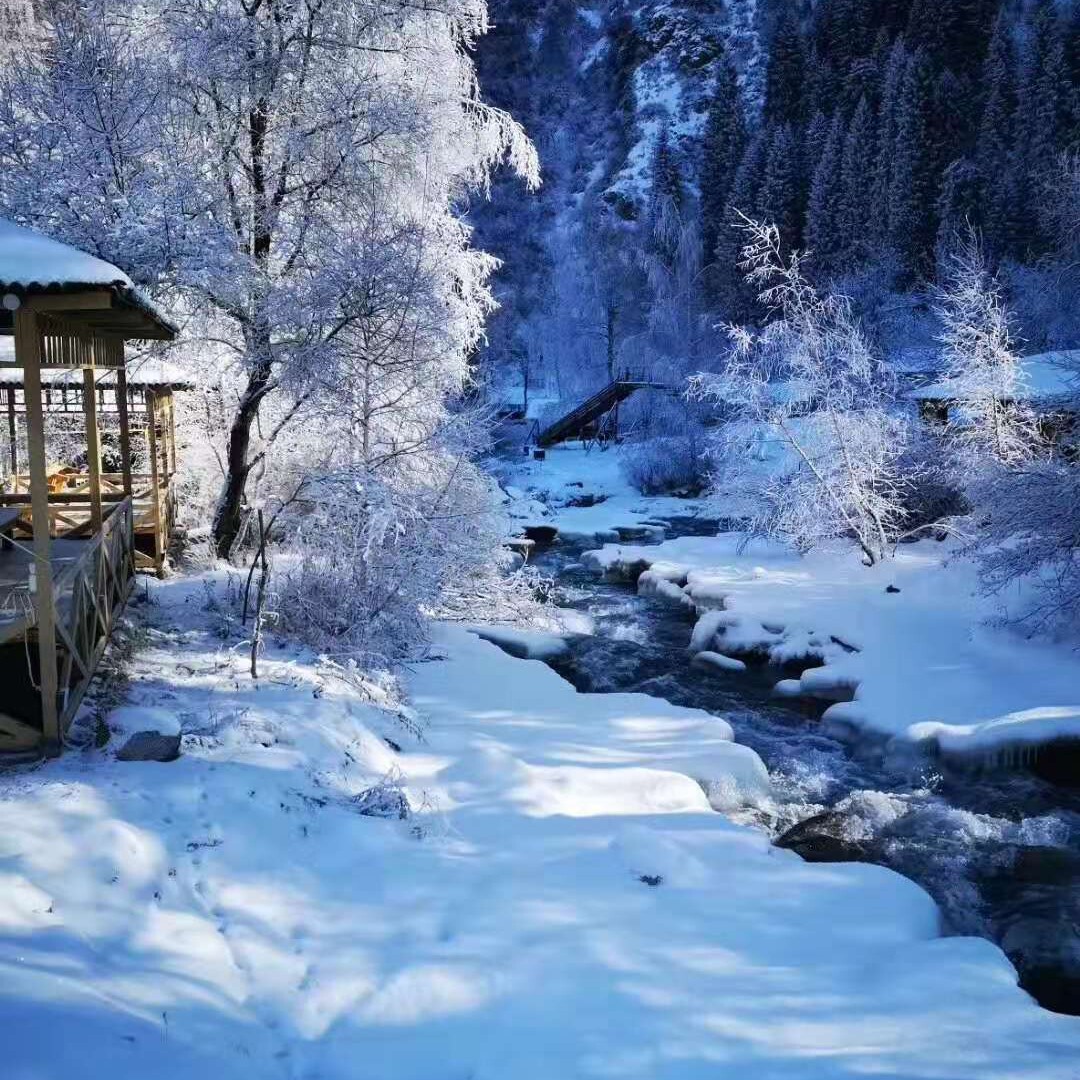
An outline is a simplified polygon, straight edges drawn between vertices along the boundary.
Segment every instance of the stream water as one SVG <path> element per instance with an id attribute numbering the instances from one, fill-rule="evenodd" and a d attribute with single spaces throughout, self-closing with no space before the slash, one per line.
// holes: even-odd
<path id="1" fill-rule="evenodd" d="M 692 668 L 687 650 L 694 614 L 627 586 L 601 580 L 579 562 L 581 551 L 557 544 L 538 552 L 533 562 L 557 581 L 557 603 L 589 615 L 595 633 L 572 638 L 570 652 L 550 664 L 579 690 L 590 692 L 640 692 L 723 716 L 732 724 L 736 740 L 755 749 L 770 770 L 776 792 L 772 804 L 746 811 L 744 818 L 809 858 L 831 861 L 857 859 L 886 865 L 922 884 L 940 904 L 949 932 L 989 937 L 1001 945 L 1020 972 L 1022 985 L 1047 1008 L 1080 1016 L 1080 789 L 1055 785 L 1023 771 L 955 775 L 936 767 L 913 776 L 889 772 L 875 755 L 864 755 L 823 733 L 816 711 L 778 702 L 771 693 L 782 673 L 765 665 L 742 674 Z M 699 519 L 669 520 L 668 535 L 715 535 L 718 522 Z"/>

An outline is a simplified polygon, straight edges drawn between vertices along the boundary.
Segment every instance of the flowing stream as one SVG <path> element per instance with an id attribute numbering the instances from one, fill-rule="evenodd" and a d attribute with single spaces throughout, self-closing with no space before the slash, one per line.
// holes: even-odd
<path id="1" fill-rule="evenodd" d="M 572 638 L 570 653 L 550 663 L 581 692 L 640 692 L 723 716 L 732 724 L 736 740 L 754 749 L 768 766 L 776 791 L 772 805 L 747 811 L 743 817 L 809 858 L 827 861 L 862 860 L 886 865 L 922 884 L 937 900 L 951 933 L 987 936 L 1000 944 L 1021 973 L 1021 984 L 1047 1008 L 1080 1016 L 1080 789 L 1054 785 L 1023 771 L 959 776 L 936 769 L 917 776 L 893 774 L 874 758 L 823 734 L 815 710 L 778 702 L 770 693 L 783 674 L 765 665 L 742 674 L 692 668 L 687 650 L 694 614 L 623 585 L 604 582 L 580 564 L 579 551 L 558 543 L 537 553 L 534 563 L 557 580 L 559 604 L 589 614 L 595 633 Z M 668 535 L 715 535 L 718 523 L 701 519 L 670 520 Z"/>

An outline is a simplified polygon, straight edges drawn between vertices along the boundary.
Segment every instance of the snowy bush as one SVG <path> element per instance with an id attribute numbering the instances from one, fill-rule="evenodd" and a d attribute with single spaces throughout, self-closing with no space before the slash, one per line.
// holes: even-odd
<path id="1" fill-rule="evenodd" d="M 650 439 L 632 444 L 624 456 L 622 467 L 629 481 L 643 494 L 650 495 L 682 491 L 698 495 L 708 481 L 708 467 L 703 439 L 696 432 L 688 434 Z"/>
<path id="2" fill-rule="evenodd" d="M 644 495 L 686 490 L 697 495 L 706 486 L 709 474 L 706 437 L 702 422 L 706 410 L 680 396 L 663 392 L 644 392 L 630 399 L 620 408 L 620 430 L 629 434 L 631 440 L 622 460 L 623 471 L 629 481 Z M 680 386 L 684 379 L 670 371 L 671 385 Z"/>
<path id="3" fill-rule="evenodd" d="M 767 535 L 782 537 L 804 551 L 830 536 L 851 536 L 871 564 L 883 558 L 907 521 L 903 502 L 909 484 L 900 467 L 909 433 L 907 419 L 893 408 L 893 386 L 885 366 L 875 357 L 844 296 L 818 293 L 804 272 L 805 255 L 786 255 L 777 228 L 744 217 L 743 265 L 749 282 L 760 290 L 759 301 L 776 317 L 760 331 L 730 326 L 733 348 L 721 375 L 698 375 L 692 382 L 692 394 L 721 408 L 729 421 L 721 427 L 715 446 L 721 482 L 729 491 L 742 487 L 756 499 L 755 530 Z"/>
<path id="4" fill-rule="evenodd" d="M 1032 633 L 1074 633 L 1080 629 L 1080 466 L 1063 461 L 1044 460 L 1016 468 L 1000 467 L 982 474 L 972 493 L 982 509 L 977 553 L 986 586 L 1009 601 L 1009 620 Z"/>
<path id="5" fill-rule="evenodd" d="M 495 505 L 491 481 L 465 459 L 444 452 L 427 456 L 393 475 L 344 468 L 312 482 L 287 514 L 278 605 L 284 626 L 332 658 L 358 658 L 381 666 L 413 654 L 425 642 L 428 616 L 508 619 L 531 614 L 532 577 L 510 573 L 511 556 L 500 545 L 508 530 Z"/>

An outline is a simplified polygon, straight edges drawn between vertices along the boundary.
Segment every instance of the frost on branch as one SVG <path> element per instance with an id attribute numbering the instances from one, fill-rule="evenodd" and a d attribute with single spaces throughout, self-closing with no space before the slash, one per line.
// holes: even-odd
<path id="1" fill-rule="evenodd" d="M 763 329 L 727 326 L 732 347 L 721 375 L 701 374 L 692 379 L 691 394 L 715 403 L 725 420 L 713 451 L 719 465 L 718 482 L 724 489 L 751 496 L 755 508 L 753 528 L 762 534 L 785 538 L 804 551 L 828 537 L 847 536 L 855 540 L 869 564 L 880 560 L 901 532 L 905 521 L 904 497 L 909 483 L 899 466 L 907 441 L 907 423 L 889 409 L 894 387 L 884 366 L 874 355 L 844 296 L 818 293 L 803 271 L 808 256 L 798 252 L 785 256 L 778 228 L 743 217 L 740 227 L 745 234 L 742 269 L 772 318 Z"/>

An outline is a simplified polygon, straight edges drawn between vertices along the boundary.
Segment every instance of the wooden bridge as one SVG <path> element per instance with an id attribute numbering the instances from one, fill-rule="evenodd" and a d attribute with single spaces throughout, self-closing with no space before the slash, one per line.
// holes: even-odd
<path id="1" fill-rule="evenodd" d="M 649 389 L 672 393 L 672 387 L 647 380 L 634 378 L 627 374 L 610 383 L 601 390 L 540 432 L 535 440 L 537 446 L 545 448 L 573 438 L 585 438 L 591 433 L 595 435 L 604 433 L 605 421 L 616 417 L 619 404 L 640 390 Z"/>

